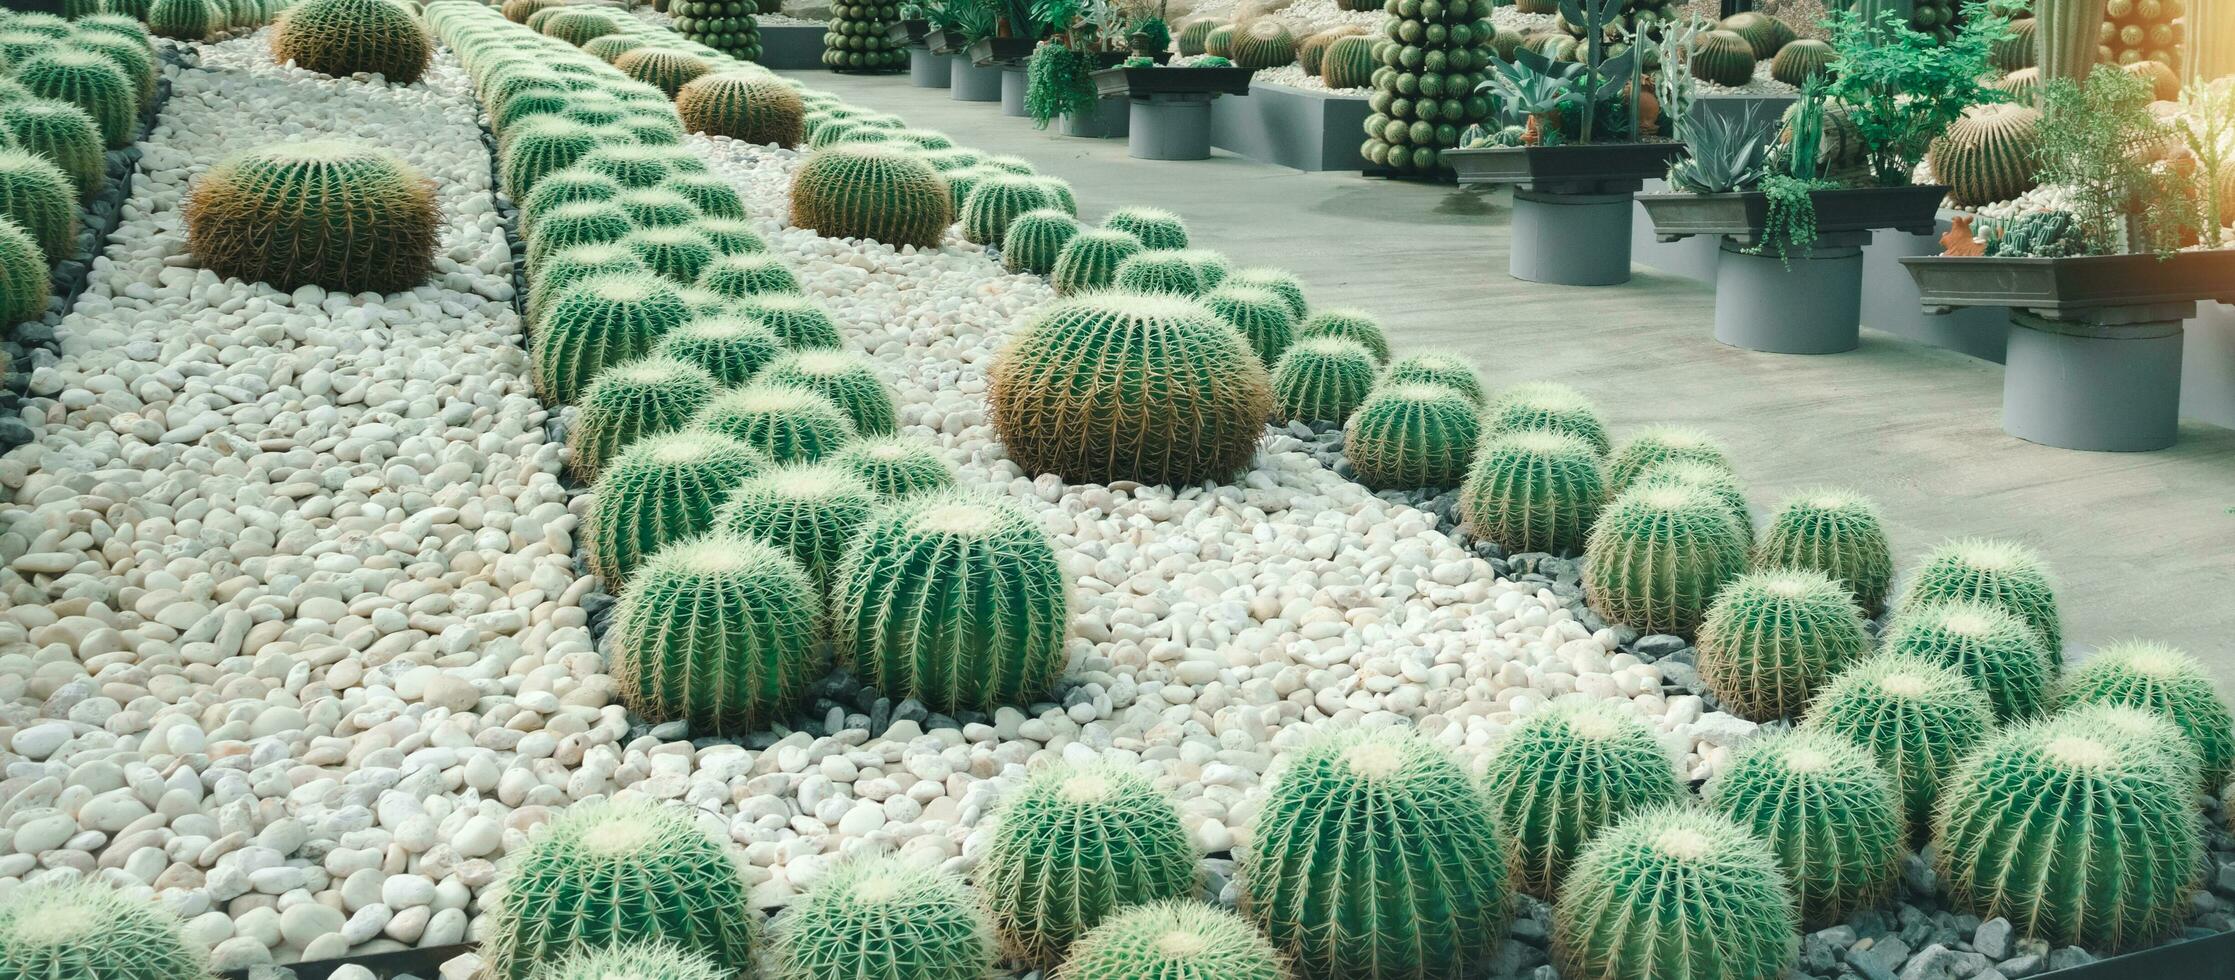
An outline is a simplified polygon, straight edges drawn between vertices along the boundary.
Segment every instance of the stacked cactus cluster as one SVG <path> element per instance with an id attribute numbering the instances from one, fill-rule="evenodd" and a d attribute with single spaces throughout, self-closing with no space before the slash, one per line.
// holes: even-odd
<path id="1" fill-rule="evenodd" d="M 834 71 L 873 74 L 897 72 L 906 67 L 908 55 L 902 43 L 891 38 L 888 32 L 901 19 L 900 5 L 888 0 L 870 0 L 870 2 L 842 2 L 834 5 L 824 40 L 822 63 Z"/>
<path id="2" fill-rule="evenodd" d="M 757 23 L 754 17 L 757 5 L 749 0 L 676 0 L 668 8 L 676 30 L 689 39 L 743 61 L 759 61 L 763 51 Z"/>
<path id="3" fill-rule="evenodd" d="M 1457 146 L 1461 132 L 1489 117 L 1488 99 L 1474 91 L 1486 75 L 1492 54 L 1491 0 L 1387 0 L 1384 28 L 1375 50 L 1380 67 L 1374 71 L 1362 154 L 1368 164 L 1398 175 L 1439 173 L 1441 150 Z"/>
<path id="4" fill-rule="evenodd" d="M 2177 82 L 2184 48 L 2186 0 L 2108 0 L 2103 4 L 2104 18 L 2100 33 L 2099 55 L 2103 62 L 2124 66 L 2147 62 L 2163 67 Z"/>

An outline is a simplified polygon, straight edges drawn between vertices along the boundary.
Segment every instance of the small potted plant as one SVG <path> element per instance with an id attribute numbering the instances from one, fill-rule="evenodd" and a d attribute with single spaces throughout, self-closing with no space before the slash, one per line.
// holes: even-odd
<path id="1" fill-rule="evenodd" d="M 1066 135 L 1095 138 L 1122 133 L 1124 119 L 1105 119 L 1103 102 L 1093 72 L 1120 64 L 1129 54 L 1117 47 L 1125 38 L 1123 14 L 1110 0 L 1040 0 L 1034 11 L 1041 16 L 1056 18 L 1064 27 L 1038 44 L 1027 67 L 1026 110 L 1040 129 L 1061 117 Z"/>
<path id="2" fill-rule="evenodd" d="M 931 28 L 925 34 L 928 51 L 947 57 L 950 69 L 950 97 L 955 101 L 992 102 L 1001 100 L 1002 72 L 999 65 L 979 66 L 966 52 L 978 41 L 993 36 L 997 26 L 995 10 L 983 0 L 927 0 L 923 8 Z"/>

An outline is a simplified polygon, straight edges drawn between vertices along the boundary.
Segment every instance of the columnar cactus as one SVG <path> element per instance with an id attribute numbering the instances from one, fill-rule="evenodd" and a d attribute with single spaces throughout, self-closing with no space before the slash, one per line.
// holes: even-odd
<path id="1" fill-rule="evenodd" d="M 1927 555 L 1912 572 L 1910 584 L 1902 599 L 1903 605 L 1949 600 L 1967 600 L 1995 604 L 2021 617 L 2040 635 L 2042 646 L 2053 661 L 2061 662 L 2063 643 L 2054 588 L 2045 565 L 2031 549 L 2015 542 L 1981 539 L 1963 539 L 1947 543 Z"/>
<path id="2" fill-rule="evenodd" d="M 778 463 L 815 462 L 855 437 L 853 425 L 841 407 L 816 392 L 799 388 L 756 383 L 723 394 L 710 401 L 692 421 L 693 427 L 738 439 Z"/>
<path id="3" fill-rule="evenodd" d="M 760 293 L 734 301 L 730 306 L 737 314 L 760 322 L 774 332 L 788 349 L 835 348 L 842 346 L 841 336 L 828 311 L 817 302 L 804 296 L 782 293 Z"/>
<path id="4" fill-rule="evenodd" d="M 670 331 L 693 317 L 673 285 L 655 275 L 644 273 L 604 274 L 584 280 L 555 297 L 537 325 L 531 348 L 531 376 L 541 396 L 554 404 L 573 404 L 604 369 L 644 356 Z"/>
<path id="5" fill-rule="evenodd" d="M 1374 52 L 1385 70 L 1369 76 L 1376 89 L 1367 103 L 1372 112 L 1364 123 L 1366 139 L 1361 152 L 1368 165 L 1402 173 L 1434 174 L 1441 168 L 1440 150 L 1456 146 L 1463 130 L 1489 116 L 1489 100 L 1473 91 L 1488 69 L 1495 30 L 1490 20 L 1491 0 L 1448 0 L 1416 7 L 1399 4 L 1384 21 Z"/>
<path id="6" fill-rule="evenodd" d="M 758 383 L 797 387 L 818 393 L 828 398 L 848 416 L 856 432 L 863 435 L 888 435 L 897 428 L 897 411 L 890 391 L 871 363 L 860 355 L 834 350 L 808 350 L 785 355 L 771 363 L 753 380 Z"/>
<path id="7" fill-rule="evenodd" d="M 1243 335 L 1263 365 L 1270 369 L 1293 342 L 1296 320 L 1285 300 L 1271 290 L 1247 285 L 1224 285 L 1203 297 L 1205 305 Z"/>
<path id="8" fill-rule="evenodd" d="M 1280 957 L 1256 927 L 1234 912 L 1190 900 L 1170 900 L 1139 905 L 1119 911 L 1074 943 L 1055 980 L 1137 980 L 1146 976 L 1171 980 L 1285 980 Z"/>
<path id="9" fill-rule="evenodd" d="M 1028 211 L 1016 216 L 1008 225 L 1002 248 L 1003 267 L 1012 273 L 1051 274 L 1062 250 L 1082 229 L 1075 217 L 1060 208 L 1048 207 Z"/>
<path id="10" fill-rule="evenodd" d="M 1486 406 L 1488 396 L 1481 376 L 1465 358 L 1444 353 L 1423 353 L 1399 359 L 1385 371 L 1382 380 L 1383 384 L 1422 383 L 1440 385 L 1460 394 L 1479 409 Z"/>
<path id="11" fill-rule="evenodd" d="M 946 181 L 909 150 L 848 142 L 814 152 L 795 172 L 790 193 L 792 223 L 827 237 L 872 239 L 891 246 L 936 247 L 954 218 Z"/>
<path id="12" fill-rule="evenodd" d="M 1102 229 L 1086 229 L 1078 232 L 1063 246 L 1051 271 L 1051 282 L 1058 294 L 1066 296 L 1107 287 L 1112 284 L 1118 268 L 1125 260 L 1144 251 L 1142 243 L 1129 232 Z"/>
<path id="13" fill-rule="evenodd" d="M 2107 0 L 2040 0 L 2034 7 L 2040 77 L 2046 81 L 2062 79 L 2078 82 L 2087 76 L 2100 57 L 2099 35 L 2105 20 Z"/>
<path id="14" fill-rule="evenodd" d="M 1574 554 L 1582 549 L 1588 532 L 1604 502 L 1604 484 L 1597 457 L 1589 444 L 1573 437 L 1546 431 L 1489 432 L 1479 446 L 1458 502 L 1468 533 L 1495 543 L 1508 554 L 1535 552 Z"/>
<path id="15" fill-rule="evenodd" d="M 1055 206 L 1056 202 L 1039 178 L 1021 175 L 1001 175 L 978 181 L 959 210 L 965 240 L 1002 248 L 1011 223 L 1025 213 Z"/>
<path id="16" fill-rule="evenodd" d="M 2166 717 L 2197 747 L 2202 765 L 2204 787 L 2216 787 L 2227 778 L 2231 765 L 2235 765 L 2235 719 L 2198 663 L 2186 654 L 2166 645 L 2135 641 L 2108 646 L 2067 674 L 2059 690 L 2059 702 L 2066 706 L 2098 704 L 2121 705 L 2150 710 Z"/>
<path id="17" fill-rule="evenodd" d="M 701 76 L 682 87 L 675 98 L 676 112 L 685 126 L 694 132 L 724 136 L 751 143 L 793 147 L 801 140 L 804 108 L 797 91 L 776 78 L 756 73 L 724 72 Z"/>
<path id="18" fill-rule="evenodd" d="M 1957 669 L 1991 698 L 1998 720 L 2009 721 L 2035 716 L 2050 704 L 2058 663 L 2047 656 L 2036 634 L 2019 618 L 1985 602 L 1953 601 L 1905 604 L 1886 629 L 1884 644 L 1887 651 L 1921 656 Z"/>
<path id="19" fill-rule="evenodd" d="M 1486 968 L 1508 928 L 1507 851 L 1493 813 L 1479 789 L 1450 754 L 1408 729 L 1346 729 L 1319 736 L 1291 754 L 1274 780 L 1238 869 L 1242 911 L 1259 924 L 1299 980 L 1422 980 L 1466 977 Z"/>
<path id="20" fill-rule="evenodd" d="M 1331 42 L 1321 60 L 1319 74 L 1324 85 L 1331 89 L 1350 89 L 1367 87 L 1373 83 L 1373 77 L 1380 64 L 1376 56 L 1377 39 L 1366 36 L 1336 38 Z"/>
<path id="21" fill-rule="evenodd" d="M 1675 461 L 1698 462 L 1732 470 L 1727 454 L 1719 442 L 1699 430 L 1673 427 L 1651 427 L 1640 431 L 1610 460 L 1610 492 L 1619 494 L 1648 471 L 1664 462 Z"/>
<path id="22" fill-rule="evenodd" d="M 1163 209 L 1141 206 L 1127 206 L 1115 210 L 1106 215 L 1101 226 L 1103 229 L 1124 232 L 1133 236 L 1144 248 L 1154 250 L 1176 250 L 1188 248 L 1190 243 L 1187 228 L 1179 216 Z"/>
<path id="23" fill-rule="evenodd" d="M 1627 709 L 1600 701 L 1544 710 L 1517 723 L 1491 760 L 1482 785 L 1497 820 L 1511 879 L 1518 890 L 1546 898 L 1557 895 L 1575 857 L 1592 838 L 1634 812 L 1680 799 L 1683 791 L 1671 752 Z"/>
<path id="24" fill-rule="evenodd" d="M 1835 733 L 1870 751 L 1898 787 L 1912 836 L 1922 836 L 1947 773 L 1994 727 L 1992 707 L 1985 695 L 1954 669 L 1920 657 L 1880 653 L 1835 676 L 1811 706 L 1804 727 Z"/>
<path id="25" fill-rule="evenodd" d="M 1120 263 L 1112 279 L 1111 286 L 1116 289 L 1136 293 L 1165 294 L 1185 298 L 1199 298 L 1208 288 L 1195 265 L 1180 250 L 1148 250 L 1129 257 Z"/>
<path id="26" fill-rule="evenodd" d="M 955 482 L 953 470 L 936 448 L 918 440 L 896 436 L 863 438 L 841 449 L 829 462 L 856 475 L 887 501 L 922 492 L 952 487 Z"/>
<path id="27" fill-rule="evenodd" d="M 388 151 L 336 141 L 274 144 L 234 156 L 202 175 L 191 191 L 185 208 L 190 252 L 204 266 L 222 275 L 293 289 L 311 283 L 344 293 L 409 290 L 426 278 L 432 266 L 438 213 L 431 182 Z"/>
<path id="28" fill-rule="evenodd" d="M 1804 927 L 1824 929 L 1882 901 L 1890 892 L 1899 873 L 1906 837 L 1905 815 L 1897 786 L 1868 750 L 1834 732 L 1813 728 L 1776 734 L 1751 741 L 1706 788 L 1708 803 L 1767 842 L 1795 891 Z"/>
<path id="29" fill-rule="evenodd" d="M 798 279 L 788 266 L 770 253 L 748 253 L 724 257 L 710 264 L 694 284 L 729 299 L 740 299 L 765 294 L 796 294 L 802 291 Z"/>
<path id="30" fill-rule="evenodd" d="M 1431 383 L 1400 383 L 1377 386 L 1345 423 L 1344 455 L 1362 483 L 1373 489 L 1446 489 L 1458 486 L 1466 477 L 1480 432 L 1480 419 L 1474 404 L 1456 391 Z"/>
<path id="31" fill-rule="evenodd" d="M 1932 143 L 1930 158 L 1934 176 L 1950 186 L 1949 200 L 1958 205 L 1973 207 L 2015 199 L 2036 186 L 2036 162 L 2042 113 L 2030 107 L 2007 105 L 1988 105 L 1974 108 L 1952 124 L 1944 135 Z"/>
<path id="32" fill-rule="evenodd" d="M 131 145 L 138 128 L 138 88 L 122 70 L 101 54 L 70 47 L 56 47 L 22 61 L 14 67 L 13 78 L 34 96 L 72 104 L 84 110 L 100 128 L 105 145 L 112 149 Z"/>
<path id="33" fill-rule="evenodd" d="M 1500 433 L 1539 430 L 1575 437 L 1590 446 L 1596 456 L 1603 459 L 1612 448 L 1606 427 L 1595 404 L 1573 388 L 1553 382 L 1526 382 L 1502 389 L 1491 401 L 1486 413 L 1486 429 Z"/>
<path id="34" fill-rule="evenodd" d="M 757 321 L 733 316 L 700 316 L 666 333 L 655 348 L 657 355 L 696 365 L 710 373 L 721 387 L 730 388 L 746 384 L 765 366 L 781 355 L 783 346 L 774 333 Z"/>
<path id="35" fill-rule="evenodd" d="M 1362 344 L 1339 338 L 1306 338 L 1294 343 L 1275 365 L 1271 380 L 1274 403 L 1273 418 L 1343 424 L 1371 392 L 1378 368 L 1371 351 Z"/>
<path id="36" fill-rule="evenodd" d="M 1843 585 L 1814 570 L 1772 568 L 1733 579 L 1717 596 L 1698 632 L 1698 665 L 1701 678 L 1732 713 L 1760 722 L 1798 716 L 1829 678 L 1870 652 L 1870 639 L 1860 610 Z"/>
<path id="37" fill-rule="evenodd" d="M 717 516 L 717 525 L 728 532 L 766 542 L 781 549 L 811 575 L 820 593 L 827 592 L 828 582 L 856 532 L 880 502 L 874 490 L 849 471 L 831 464 L 784 466 L 756 476 L 739 485 Z"/>
<path id="38" fill-rule="evenodd" d="M 338 78 L 359 73 L 378 73 L 393 84 L 409 84 L 418 80 L 431 58 L 432 40 L 411 12 L 395 0 L 298 0 L 274 29 L 271 43 L 274 59 Z"/>
<path id="39" fill-rule="evenodd" d="M 186 941 L 177 915 L 150 901 L 136 900 L 93 878 L 62 878 L 21 886 L 0 903 L 0 969 L 11 976 L 82 980 L 194 980 L 210 976 L 207 958 L 199 944 Z"/>
<path id="40" fill-rule="evenodd" d="M 937 712 L 1025 705 L 1046 695 L 1063 668 L 1070 617 L 1068 587 L 1050 541 L 1033 517 L 1004 501 L 951 489 L 915 493 L 878 512 L 864 525 L 832 581 L 835 647 L 863 681 L 892 699 L 916 698 Z"/>
<path id="41" fill-rule="evenodd" d="M 651 802 L 638 798 L 586 803 L 566 808 L 544 825 L 517 859 L 510 863 L 481 950 L 487 972 L 502 980 L 529 980 L 571 953 L 623 943 L 660 942 L 709 959 L 728 976 L 751 968 L 756 938 L 745 883 L 724 844 L 699 827 L 688 808 Z"/>
<path id="42" fill-rule="evenodd" d="M 1592 609 L 1611 622 L 1626 624 L 1644 632 L 1690 634 L 1696 630 L 1716 593 L 1731 579 L 1746 570 L 1748 546 L 1723 501 L 1704 489 L 1679 486 L 1657 486 L 1615 496 L 1594 526 L 1586 543 L 1583 582 Z"/>
<path id="43" fill-rule="evenodd" d="M 1818 570 L 1836 579 L 1846 587 L 1866 617 L 1874 617 L 1883 611 L 1891 577 L 1890 547 L 1876 504 L 1868 498 L 1845 490 L 1821 489 L 1799 494 L 1785 501 L 1766 529 L 1756 550 L 1755 561 L 1760 566 Z"/>
<path id="44" fill-rule="evenodd" d="M 0 141 L 11 141 L 16 148 L 47 159 L 68 177 L 81 200 L 97 194 L 106 177 L 103 146 L 99 128 L 85 112 L 74 105 L 50 99 L 27 98 L 11 102 L 0 100 Z"/>
<path id="45" fill-rule="evenodd" d="M 1173 801 L 1132 770 L 1110 765 L 1054 765 L 1040 769 L 1002 805 L 991 840 L 977 870 L 978 887 L 991 907 L 994 925 L 1005 947 L 1021 962 L 1048 969 L 1061 961 L 1072 944 L 1119 909 L 1144 903 L 1192 896 L 1199 880 L 1198 855 Z"/>
<path id="46" fill-rule="evenodd" d="M 1725 467 L 1686 459 L 1674 459 L 1651 466 L 1632 483 L 1631 488 L 1662 486 L 1690 487 L 1706 490 L 1724 504 L 1738 528 L 1742 540 L 1751 548 L 1754 542 L 1754 528 L 1749 505 L 1742 487 L 1733 473 Z"/>
<path id="47" fill-rule="evenodd" d="M 1353 341 L 1364 346 L 1372 353 L 1377 365 L 1385 365 L 1390 361 L 1391 353 L 1383 328 L 1378 319 L 1363 311 L 1352 309 L 1329 309 L 1310 314 L 1302 322 L 1297 333 L 1299 339 L 1333 338 Z"/>
<path id="48" fill-rule="evenodd" d="M 988 916 L 963 881 L 953 874 L 925 868 L 895 858 L 863 857 L 849 860 L 823 876 L 776 920 L 774 980 L 821 980 L 839 976 L 855 980 L 981 980 L 992 973 L 997 950 Z"/>
<path id="49" fill-rule="evenodd" d="M 1170 485 L 1228 480 L 1251 464 L 1273 403 L 1267 375 L 1240 335 L 1201 304 L 1184 298 L 1113 293 L 1072 298 L 1046 309 L 1003 350 L 992 371 L 989 398 L 992 421 L 1010 456 L 1028 473 L 1053 473 L 1071 483 L 1106 483 L 1124 480 Z"/>
<path id="50" fill-rule="evenodd" d="M 14 221 L 0 215 L 0 327 L 39 317 L 44 313 L 50 295 L 50 281 L 46 259 L 37 242 Z"/>
<path id="51" fill-rule="evenodd" d="M 2020 933 L 2053 943 L 2118 948 L 2155 939 L 2178 927 L 2188 912 L 2204 850 L 2193 808 L 2194 779 L 2167 768 L 2160 754 L 2136 750 L 2121 737 L 2094 730 L 2075 717 L 2013 726 L 1993 736 L 1950 775 L 1933 825 L 1938 867 L 1955 907 L 1986 917 L 2007 917 Z"/>
<path id="52" fill-rule="evenodd" d="M 1552 953 L 1561 975 L 1619 980 L 1773 980 L 1787 975 L 1798 959 L 1799 937 L 1795 900 L 1770 849 L 1751 832 L 1719 814 L 1673 805 L 1633 815 L 1584 848 L 1553 912 Z"/>
<path id="53" fill-rule="evenodd" d="M 598 375 L 582 399 L 581 409 L 567 435 L 572 454 L 571 469 L 583 481 L 593 481 L 604 465 L 628 445 L 646 436 L 682 429 L 719 389 L 718 382 L 701 367 L 666 357 L 652 356 L 620 364 Z"/>
<path id="54" fill-rule="evenodd" d="M 783 549 L 754 537 L 716 532 L 662 547 L 641 564 L 617 608 L 613 671 L 622 699 L 633 712 L 656 722 L 686 720 L 694 735 L 740 735 L 762 730 L 792 711 L 811 682 L 825 673 L 816 641 L 823 602 L 810 574 Z"/>

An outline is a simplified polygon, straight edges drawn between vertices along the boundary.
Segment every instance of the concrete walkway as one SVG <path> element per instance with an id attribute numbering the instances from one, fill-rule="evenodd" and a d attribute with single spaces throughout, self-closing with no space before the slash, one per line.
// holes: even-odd
<path id="1" fill-rule="evenodd" d="M 1631 428 L 1656 423 L 1699 425 L 1726 441 L 1760 512 L 1794 491 L 1829 483 L 1875 496 L 1887 513 L 1899 568 L 1942 539 L 1964 535 L 2010 537 L 2038 547 L 2058 573 L 2070 657 L 2123 638 L 2150 638 L 2180 646 L 2208 662 L 2225 693 L 2235 692 L 2235 431 L 2185 423 L 2177 449 L 2151 454 L 2083 454 L 2024 443 L 1999 429 L 2000 366 L 1867 331 L 1858 352 L 1818 357 L 1759 354 L 1722 346 L 1711 338 L 1713 296 L 1704 283 L 1643 271 L 1626 287 L 1574 288 L 1523 283 L 1506 276 L 1508 203 L 1502 194 L 1443 185 L 1370 180 L 1353 173 L 1305 173 L 1218 154 L 1206 162 L 1129 160 L 1123 142 L 1068 138 L 1000 114 L 998 104 L 951 102 L 945 90 L 910 88 L 905 76 L 868 77 L 799 72 L 807 83 L 990 152 L 1019 154 L 1072 183 L 1087 218 L 1125 204 L 1155 204 L 1184 215 L 1196 244 L 1225 252 L 1239 264 L 1284 265 L 1304 277 L 1314 306 L 1358 306 L 1381 317 L 1398 352 L 1451 351 L 1471 357 L 1495 386 L 1534 378 L 1565 381 L 1597 399 L 1619 439 Z"/>

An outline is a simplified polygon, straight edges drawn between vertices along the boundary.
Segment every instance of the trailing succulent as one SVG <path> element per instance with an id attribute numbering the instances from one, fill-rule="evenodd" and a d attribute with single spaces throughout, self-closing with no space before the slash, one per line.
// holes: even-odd
<path id="1" fill-rule="evenodd" d="M 975 875 L 1004 946 L 1020 961 L 1046 968 L 1061 961 L 1072 944 L 1119 909 L 1144 903 L 1192 896 L 1199 880 L 1198 855 L 1173 801 L 1132 770 L 1102 764 L 1080 767 L 1058 765 L 1042 768 L 1001 805 L 991 839 Z"/>
<path id="2" fill-rule="evenodd" d="M 431 182 L 386 150 L 340 142 L 303 142 L 271 145 L 236 155 L 203 174 L 191 191 L 185 208 L 189 247 L 197 261 L 221 275 L 265 283 L 288 291 L 312 283 L 344 293 L 400 291 L 424 281 L 432 266 L 438 214 Z"/>

